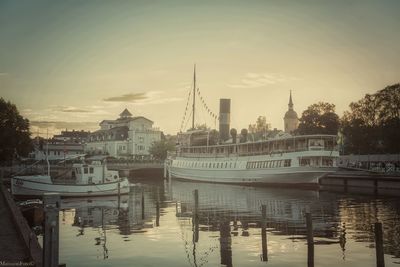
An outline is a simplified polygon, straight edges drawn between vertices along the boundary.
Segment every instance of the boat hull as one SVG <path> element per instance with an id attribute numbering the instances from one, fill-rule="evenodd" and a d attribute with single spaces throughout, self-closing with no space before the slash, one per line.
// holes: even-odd
<path id="1" fill-rule="evenodd" d="M 270 170 L 208 170 L 188 169 L 169 167 L 169 175 L 174 178 L 204 182 L 240 184 L 255 184 L 278 185 L 287 185 L 289 184 L 317 186 L 319 178 L 329 173 L 337 171 L 337 168 L 331 167 L 322 168 L 316 167 L 297 167 L 285 168 Z"/>
<path id="2" fill-rule="evenodd" d="M 41 196 L 45 193 L 58 193 L 62 197 L 79 197 L 102 196 L 112 195 L 125 194 L 129 193 L 130 189 L 128 180 L 124 179 L 119 182 L 115 182 L 100 184 L 57 184 L 40 182 L 26 179 L 18 178 L 12 178 L 11 183 L 12 194 L 18 197 Z"/>

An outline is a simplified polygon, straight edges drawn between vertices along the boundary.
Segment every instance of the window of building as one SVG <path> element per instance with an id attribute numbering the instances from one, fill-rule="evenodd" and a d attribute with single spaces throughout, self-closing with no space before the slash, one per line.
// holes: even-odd
<path id="1" fill-rule="evenodd" d="M 89 169 L 89 173 L 92 174 L 93 174 L 94 170 L 93 167 L 90 167 Z"/>
<path id="2" fill-rule="evenodd" d="M 88 168 L 86 167 L 84 167 L 84 174 L 88 174 Z"/>

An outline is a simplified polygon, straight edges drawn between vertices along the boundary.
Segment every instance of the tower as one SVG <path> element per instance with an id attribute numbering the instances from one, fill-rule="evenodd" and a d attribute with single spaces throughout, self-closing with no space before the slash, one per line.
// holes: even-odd
<path id="1" fill-rule="evenodd" d="M 290 95 L 288 107 L 288 110 L 285 114 L 284 119 L 284 129 L 286 133 L 291 133 L 298 128 L 299 120 L 296 112 L 294 111 L 293 106 L 292 95 L 290 90 Z"/>

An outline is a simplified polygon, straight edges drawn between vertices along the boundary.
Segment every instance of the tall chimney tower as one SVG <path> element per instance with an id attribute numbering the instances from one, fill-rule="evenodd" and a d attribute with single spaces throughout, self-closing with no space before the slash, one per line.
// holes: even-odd
<path id="1" fill-rule="evenodd" d="M 220 99 L 220 104 L 219 123 L 219 130 L 220 140 L 225 141 L 229 139 L 230 119 L 230 106 L 231 100 L 229 99 Z"/>

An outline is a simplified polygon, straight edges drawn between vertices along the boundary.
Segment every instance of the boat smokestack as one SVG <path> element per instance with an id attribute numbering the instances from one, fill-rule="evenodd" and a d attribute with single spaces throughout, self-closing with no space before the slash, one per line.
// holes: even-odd
<path id="1" fill-rule="evenodd" d="M 220 140 L 225 141 L 229 139 L 230 119 L 230 106 L 231 100 L 229 99 L 220 99 L 220 104 L 219 123 L 219 128 Z"/>

